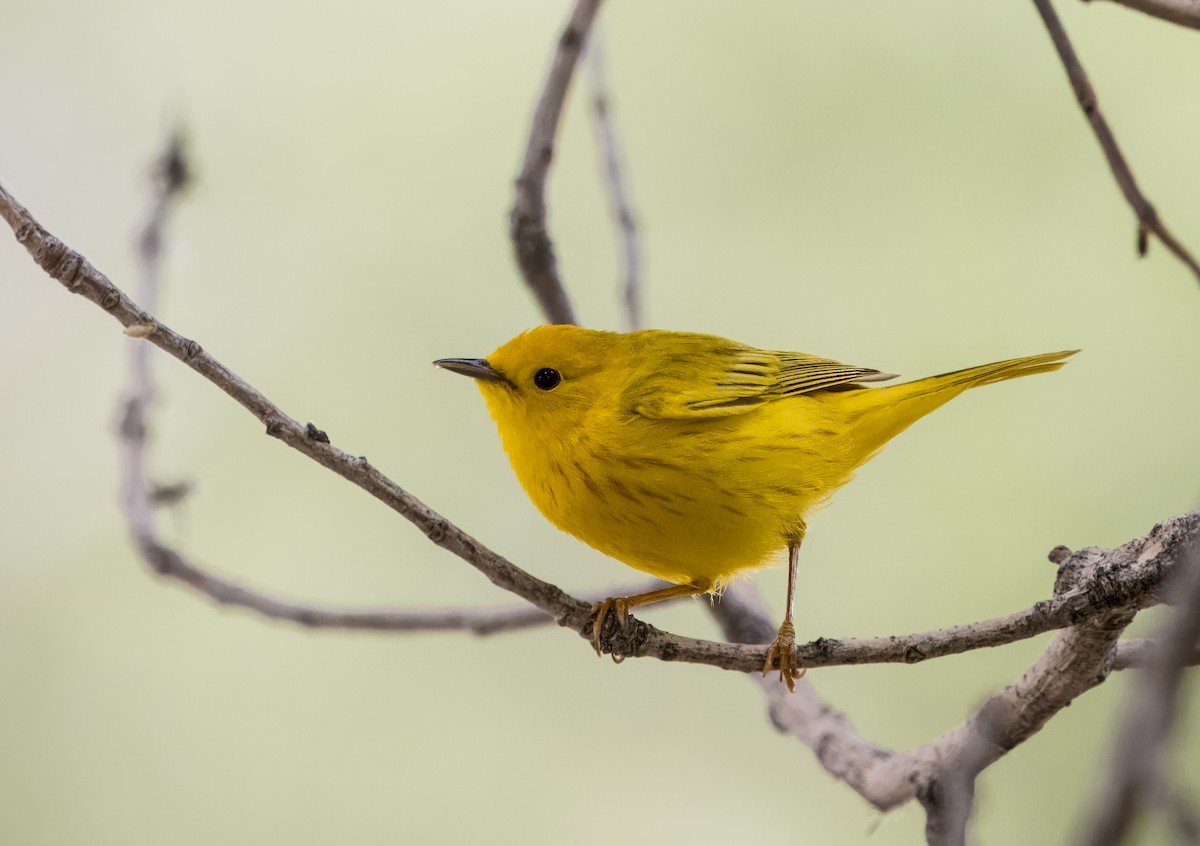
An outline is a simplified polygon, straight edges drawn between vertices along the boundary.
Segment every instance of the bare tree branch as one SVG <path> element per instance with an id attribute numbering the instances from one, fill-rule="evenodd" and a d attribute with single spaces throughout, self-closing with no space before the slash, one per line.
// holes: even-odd
<path id="1" fill-rule="evenodd" d="M 146 435 L 146 413 L 155 396 L 147 345 L 135 342 L 130 349 L 131 387 L 123 403 L 124 409 L 119 430 L 122 448 L 122 503 L 136 544 L 140 549 L 147 540 L 155 537 L 154 518 L 155 500 L 154 487 L 148 480 L 144 462 Z M 137 240 L 140 265 L 139 294 L 151 309 L 157 301 L 164 228 L 174 202 L 188 186 L 190 175 L 184 152 L 184 138 L 178 130 L 167 139 L 165 149 L 153 168 L 151 179 L 153 188 L 149 214 Z"/>
<path id="2" fill-rule="evenodd" d="M 1107 674 L 1109 657 L 1116 640 L 1135 614 L 1135 610 L 1114 608 L 1089 621 L 1058 633 L 1042 656 L 1017 681 L 989 699 L 975 716 L 930 744 L 910 751 L 895 762 L 926 808 L 931 825 L 941 821 L 943 827 L 927 834 L 930 843 L 964 843 L 967 816 L 961 807 L 951 807 L 943 819 L 939 806 L 948 792 L 963 791 L 962 782 L 971 784 L 980 772 L 1039 731 L 1054 716 L 1078 696 L 1103 681 Z M 1082 559 L 1082 566 L 1097 566 L 1100 562 Z"/>
<path id="3" fill-rule="evenodd" d="M 1092 846 L 1112 846 L 1123 841 L 1139 811 L 1147 805 L 1170 807 L 1170 795 L 1164 770 L 1163 748 L 1175 722 L 1179 707 L 1180 687 L 1184 671 L 1195 654 L 1197 640 L 1200 636 L 1200 543 L 1193 542 L 1167 586 L 1168 601 L 1177 605 L 1162 631 L 1139 684 L 1134 689 L 1129 708 L 1118 736 L 1108 777 L 1095 803 L 1083 842 Z"/>
<path id="4" fill-rule="evenodd" d="M 106 276 L 50 233 L 0 184 L 0 214 L 45 272 L 71 291 L 100 306 L 122 324 L 130 335 L 144 339 L 175 357 L 228 394 L 264 424 L 268 433 L 371 494 L 426 533 L 432 542 L 465 560 L 498 586 L 523 598 L 584 638 L 591 639 L 592 604 L 573 598 L 553 585 L 532 576 L 478 542 L 381 473 L 364 458 L 341 451 L 314 425 L 303 426 L 192 341 L 178 334 L 132 302 Z M 1200 512 L 1164 522 L 1146 537 L 1104 554 L 1113 565 L 1100 570 L 1105 577 L 1082 582 L 1021 613 L 982 623 L 904 637 L 835 640 L 821 639 L 797 648 L 801 667 L 887 662 L 909 663 L 1013 641 L 1090 619 L 1110 608 L 1138 608 L 1153 604 L 1162 578 L 1172 568 L 1179 541 L 1195 529 Z M 759 672 L 764 662 L 766 647 L 706 641 L 666 633 L 632 617 L 626 626 L 608 630 L 602 646 L 612 654 L 697 663 L 743 672 Z M 182 560 L 171 550 L 150 545 L 142 552 L 160 567 L 177 567 Z"/>
<path id="5" fill-rule="evenodd" d="M 311 424 L 302 426 L 192 341 L 181 336 L 130 301 L 104 274 L 44 229 L 4 187 L 0 185 L 0 213 L 43 270 L 73 292 L 102 307 L 126 327 L 127 333 L 160 347 L 227 393 L 265 425 L 268 433 L 366 491 L 423 530 L 433 542 L 459 556 L 499 586 L 525 599 L 562 625 L 590 639 L 591 604 L 569 596 L 554 586 L 530 575 L 476 541 L 387 478 L 362 457 L 347 454 L 331 444 L 326 434 Z M 148 508 L 139 504 L 132 512 L 133 531 L 141 553 L 155 570 L 173 576 L 222 602 L 302 624 L 404 630 L 436 626 L 423 616 L 416 620 L 393 612 L 347 612 L 287 603 L 203 571 L 157 539 Z M 756 672 L 762 665 L 766 650 L 673 636 L 633 619 L 628 627 L 614 634 L 606 646 L 613 653 L 710 664 L 725 669 Z M 856 650 L 853 642 L 819 641 L 809 649 L 810 666 L 864 661 L 890 654 L 890 660 L 910 662 L 939 654 L 938 643 L 926 643 L 911 649 L 904 644 L 876 638 Z M 122 435 L 129 446 L 144 438 L 143 401 L 137 401 L 132 417 L 127 406 Z M 125 460 L 139 479 L 145 479 L 140 445 L 134 458 Z M 1007 621 L 1010 631 L 1036 633 L 1041 629 Z M 1038 615 L 1039 624 L 1053 626 L 1054 614 Z M 943 649 L 962 650 L 942 637 Z"/>
<path id="6" fill-rule="evenodd" d="M 267 618 L 292 622 L 310 628 L 402 633 L 445 631 L 467 631 L 476 635 L 491 635 L 541 626 L 555 621 L 547 612 L 528 604 L 506 606 L 402 609 L 344 610 L 290 602 L 244 586 L 190 563 L 185 557 L 152 534 L 137 534 L 135 539 L 139 552 L 154 572 L 182 582 L 221 604 L 240 607 Z M 612 592 L 595 592 L 596 601 L 612 594 Z M 625 586 L 616 591 L 642 589 Z"/>
<path id="7" fill-rule="evenodd" d="M 1148 234 L 1153 234 L 1200 279 L 1200 266 L 1192 255 L 1165 226 L 1154 207 L 1141 191 L 1099 106 L 1096 94 L 1052 5 L 1051 0 L 1033 0 L 1066 72 L 1076 98 L 1098 141 L 1111 169 L 1112 174 L 1127 202 L 1133 210 L 1139 222 L 1137 244 L 1139 255 L 1145 256 L 1148 246 Z"/>
<path id="8" fill-rule="evenodd" d="M 642 328 L 641 288 L 641 252 L 635 216 L 624 173 L 623 154 L 612 106 L 603 42 L 598 33 L 594 33 L 586 56 L 592 99 L 593 126 L 598 151 L 601 157 L 610 207 L 620 235 L 623 275 L 622 297 L 628 330 Z"/>
<path id="9" fill-rule="evenodd" d="M 46 273 L 72 292 L 101 307 L 126 328 L 126 333 L 155 345 L 217 386 L 257 418 L 268 433 L 369 493 L 422 530 L 432 542 L 465 560 L 497 585 L 517 595 L 564 622 L 578 622 L 581 630 L 591 608 L 550 584 L 530 576 L 462 531 L 374 468 L 365 457 L 348 454 L 333 446 L 321 430 L 299 424 L 254 388 L 206 352 L 199 344 L 178 334 L 133 302 L 99 270 L 44 229 L 4 186 L 0 184 L 0 213 L 21 243 Z"/>
<path id="10" fill-rule="evenodd" d="M 943 766 L 938 766 L 922 780 L 916 794 L 926 813 L 926 841 L 933 846 L 965 846 L 967 828 L 973 809 L 976 779 L 991 761 L 991 737 L 1003 728 L 995 720 L 995 713 L 984 708 L 973 719 L 977 720 L 976 730 L 969 732 L 962 743 L 961 752 Z"/>
<path id="11" fill-rule="evenodd" d="M 1184 27 L 1200 29 L 1200 0 L 1110 0 L 1118 4 Z"/>
<path id="12" fill-rule="evenodd" d="M 896 753 L 867 741 L 861 736 L 844 713 L 837 711 L 819 696 L 807 679 L 800 680 L 792 693 L 774 676 L 761 674 L 761 665 L 753 675 L 766 697 L 769 717 L 778 731 L 795 737 L 811 749 L 821 766 L 836 778 L 844 782 L 882 811 L 887 810 L 906 800 L 889 802 L 878 796 L 871 775 L 879 762 L 889 760 Z M 749 581 L 739 581 L 729 586 L 713 609 L 713 614 L 721 628 L 724 637 L 732 643 L 744 644 L 769 642 L 775 635 L 776 627 L 768 616 L 756 588 Z"/>
<path id="13" fill-rule="evenodd" d="M 1102 681 L 1109 671 L 1115 642 L 1142 602 L 1132 598 L 1140 589 L 1116 584 L 1133 570 L 1159 570 L 1159 578 L 1150 592 L 1157 594 L 1161 581 L 1200 536 L 1199 512 L 1158 525 L 1150 534 L 1111 551 L 1091 547 L 1063 558 L 1055 588 L 1060 599 L 1078 595 L 1082 585 L 1106 586 L 1093 596 L 1095 613 L 1058 634 L 1035 664 L 1016 682 L 994 696 L 968 721 L 929 743 L 899 754 L 865 741 L 845 717 L 822 700 L 807 681 L 801 681 L 792 695 L 774 678 L 757 677 L 775 727 L 809 747 L 827 772 L 843 781 L 879 810 L 887 811 L 917 797 L 928 813 L 927 838 L 933 844 L 963 843 L 974 781 L 981 771 L 1030 737 L 1074 698 Z M 774 629 L 750 587 L 739 583 L 731 588 L 714 611 L 726 637 L 735 642 L 755 642 L 771 636 Z"/>
<path id="14" fill-rule="evenodd" d="M 820 639 L 797 647 L 800 666 L 809 668 L 870 663 L 914 663 L 974 649 L 1005 644 L 1094 619 L 1113 608 L 1135 610 L 1159 603 L 1158 589 L 1191 537 L 1200 532 L 1200 511 L 1159 523 L 1149 534 L 1110 551 L 1092 547 L 1066 557 L 1068 562 L 1084 555 L 1101 557 L 1097 566 L 1086 569 L 1089 578 L 1067 577 L 1080 571 L 1063 563 L 1053 598 L 1039 602 L 1027 610 L 991 620 L 912 635 L 872 638 Z M 763 650 L 736 645 L 746 639 L 731 636 L 729 645 L 671 635 L 631 617 L 626 628 L 607 632 L 601 646 L 621 657 L 649 657 L 708 664 L 742 672 L 759 672 Z M 727 600 L 722 599 L 713 609 L 716 613 Z M 721 620 L 723 627 L 732 625 L 728 620 Z"/>
<path id="15" fill-rule="evenodd" d="M 791 695 L 781 683 L 758 673 L 774 628 L 753 591 L 743 584 L 732 587 L 712 608 L 730 644 L 679 637 L 635 620 L 606 630 L 603 647 L 615 656 L 691 662 L 755 674 L 775 726 L 809 747 L 824 768 L 882 811 L 917 798 L 927 813 L 927 842 L 944 846 L 965 845 L 978 774 L 1041 729 L 1074 698 L 1102 682 L 1113 668 L 1145 666 L 1146 677 L 1119 740 L 1112 778 L 1093 824 L 1094 844 L 1118 842 L 1142 796 L 1150 795 L 1172 810 L 1180 831 L 1195 831 L 1195 816 L 1181 797 L 1170 797 L 1161 777 L 1160 749 L 1174 722 L 1181 671 L 1200 659 L 1200 562 L 1187 563 L 1200 538 L 1200 511 L 1167 521 L 1117 549 L 1055 550 L 1059 571 L 1052 597 L 1024 611 L 991 620 L 901 637 L 832 640 L 823 638 L 797 648 L 801 666 L 919 661 L 1012 642 L 1060 628 L 1044 652 L 1020 679 L 990 698 L 968 721 L 928 743 L 900 753 L 864 740 L 845 716 L 826 704 L 806 681 Z M 459 629 L 485 634 L 555 622 L 590 639 L 592 606 L 525 572 L 484 546 L 358 457 L 342 452 L 312 423 L 302 426 L 194 343 L 155 319 L 163 229 L 173 203 L 188 181 L 179 139 L 173 139 L 159 166 L 151 212 L 139 243 L 143 267 L 137 306 L 84 258 L 51 235 L 0 185 L 0 212 L 38 264 L 55 280 L 111 313 L 132 337 L 149 341 L 191 367 L 246 408 L 276 437 L 371 494 L 498 585 L 531 603 L 517 607 L 343 611 L 287 602 L 209 573 L 161 541 L 155 526 L 155 506 L 187 493 L 155 484 L 146 469 L 147 415 L 155 394 L 147 344 L 136 343 L 130 352 L 131 386 L 121 421 L 124 507 L 137 548 L 150 567 L 223 603 L 308 626 L 403 632 Z M 575 322 L 546 225 L 545 187 L 561 112 L 575 67 L 601 0 L 577 0 L 533 117 L 509 226 L 516 258 L 546 317 L 553 322 Z M 1096 102 L 1094 92 L 1049 0 L 1034 0 L 1118 184 L 1139 221 L 1139 254 L 1151 232 L 1200 278 L 1200 266 L 1168 230 L 1141 192 Z M 597 43 L 591 53 L 594 123 L 613 210 L 622 234 L 625 305 L 631 329 L 640 325 L 639 244 L 611 113 L 601 50 Z M 1138 610 L 1162 602 L 1180 603 L 1158 641 L 1117 641 Z M 1189 7 L 1200 5 L 1169 0 L 1115 0 L 1132 7 Z M 1177 596 L 1163 586 L 1180 585 Z"/>
<path id="16" fill-rule="evenodd" d="M 553 323 L 576 323 L 576 318 L 558 273 L 556 258 L 546 223 L 545 183 L 554 152 L 554 143 L 563 105 L 579 55 L 585 44 L 601 0 L 577 0 L 567 25 L 558 41 L 553 63 L 534 113 L 520 173 L 517 179 L 514 205 L 510 214 L 510 236 L 513 241 L 516 260 L 526 282 L 534 293 L 547 320 Z"/>
<path id="17" fill-rule="evenodd" d="M 149 358 L 150 346 L 139 342 L 130 347 L 131 388 L 122 403 L 123 413 L 119 430 L 123 472 L 123 507 L 136 547 L 149 567 L 160 575 L 177 579 L 222 604 L 238 606 L 270 618 L 289 621 L 310 627 L 399 632 L 467 630 L 480 636 L 543 625 L 554 620 L 546 612 L 530 605 L 473 608 L 340 610 L 290 602 L 247 587 L 202 569 L 162 541 L 155 524 L 155 507 L 166 501 L 177 501 L 188 492 L 178 486 L 166 487 L 152 483 L 146 468 L 146 450 L 149 421 L 148 410 L 156 396 Z M 149 215 L 138 240 L 140 264 L 139 299 L 146 304 L 156 304 L 161 288 L 162 245 L 169 212 L 189 183 L 189 170 L 182 133 L 176 131 L 168 140 L 163 153 L 152 172 L 152 194 Z M 663 583 L 654 580 L 650 586 L 625 586 L 597 595 L 592 602 L 614 595 L 651 590 Z M 310 438 L 329 440 L 311 424 L 305 427 Z M 145 337 L 138 324 L 130 327 L 133 336 Z"/>

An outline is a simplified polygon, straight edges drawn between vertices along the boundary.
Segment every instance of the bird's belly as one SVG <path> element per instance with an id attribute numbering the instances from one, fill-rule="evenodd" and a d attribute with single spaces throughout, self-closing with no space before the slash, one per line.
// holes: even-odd
<path id="1" fill-rule="evenodd" d="M 616 506 L 593 502 L 583 504 L 579 511 L 567 513 L 561 527 L 598 550 L 634 568 L 677 584 L 704 583 L 711 586 L 725 581 L 738 571 L 761 566 L 785 543 L 783 534 L 773 522 L 751 517 L 735 505 L 712 507 L 708 504 L 697 504 L 682 516 L 662 506 Z"/>
<path id="2" fill-rule="evenodd" d="M 595 447 L 567 460 L 552 461 L 542 471 L 522 480 L 534 503 L 554 524 L 598 550 L 630 566 L 675 583 L 721 583 L 739 571 L 764 565 L 791 540 L 798 540 L 804 532 L 803 516 L 834 486 L 828 480 L 828 462 L 781 449 L 757 456 L 742 449 L 733 456 L 721 455 L 719 449 L 693 451 L 687 461 L 674 461 L 664 456 Z"/>

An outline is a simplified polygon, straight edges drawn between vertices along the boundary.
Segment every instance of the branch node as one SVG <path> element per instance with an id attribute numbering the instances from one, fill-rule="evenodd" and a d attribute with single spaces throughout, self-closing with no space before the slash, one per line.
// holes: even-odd
<path id="1" fill-rule="evenodd" d="M 1073 554 L 1071 549 L 1064 545 L 1058 545 L 1048 552 L 1048 560 L 1057 566 L 1060 566 L 1068 560 Z"/>
<path id="2" fill-rule="evenodd" d="M 580 30 L 573 25 L 569 25 L 564 31 L 560 39 L 559 47 L 563 50 L 577 50 L 580 46 L 583 39 L 583 35 Z"/>
<path id="3" fill-rule="evenodd" d="M 70 251 L 62 263 L 60 281 L 63 284 L 73 293 L 78 291 L 82 281 L 81 274 L 83 263 L 82 257 L 73 251 Z"/>
<path id="4" fill-rule="evenodd" d="M 168 197 L 181 191 L 188 186 L 192 179 L 192 170 L 186 152 L 186 142 L 184 134 L 177 130 L 170 139 L 166 150 L 155 166 L 154 178 L 161 183 L 163 193 Z"/>
<path id="5" fill-rule="evenodd" d="M 426 536 L 435 544 L 440 545 L 446 538 L 448 527 L 444 520 L 435 520 L 426 527 Z"/>
<path id="6" fill-rule="evenodd" d="M 33 253 L 33 257 L 40 267 L 49 275 L 56 280 L 66 284 L 66 271 L 71 273 L 69 288 L 72 287 L 78 272 L 80 259 L 73 251 L 58 239 L 35 226 L 31 231 L 36 233 L 41 237 Z"/>
<path id="7" fill-rule="evenodd" d="M 159 575 L 169 575 L 176 572 L 179 561 L 178 556 L 170 549 L 149 538 L 139 538 L 139 545 L 144 559 L 152 571 Z M 225 601 L 221 596 L 211 595 L 219 602 Z"/>
<path id="8" fill-rule="evenodd" d="M 139 441 L 144 440 L 146 431 L 142 410 L 142 404 L 138 397 L 129 397 L 125 404 L 125 409 L 119 427 L 119 432 L 122 438 L 128 441 Z"/>
<path id="9" fill-rule="evenodd" d="M 807 645 L 818 656 L 825 656 L 831 654 L 833 650 L 840 646 L 840 641 L 837 639 L 833 639 L 820 636 Z"/>
<path id="10" fill-rule="evenodd" d="M 297 612 L 295 619 L 296 622 L 308 628 L 315 628 L 320 624 L 316 614 L 313 609 L 303 608 Z"/>
<path id="11" fill-rule="evenodd" d="M 124 334 L 132 338 L 147 338 L 155 332 L 155 326 L 151 323 L 136 323 L 125 327 Z"/>
<path id="12" fill-rule="evenodd" d="M 320 443 L 329 444 L 330 440 L 326 432 L 318 428 L 314 423 L 310 421 L 306 425 L 306 436 L 311 440 Z"/>
<path id="13" fill-rule="evenodd" d="M 187 361 L 193 359 L 199 355 L 202 351 L 202 346 L 193 340 L 187 340 L 184 346 L 184 350 Z"/>
<path id="14" fill-rule="evenodd" d="M 120 305 L 122 297 L 119 291 L 114 288 L 106 293 L 101 300 L 100 304 L 103 309 L 107 311 L 112 311 Z"/>
<path id="15" fill-rule="evenodd" d="M 169 507 L 176 505 L 181 502 L 192 493 L 194 486 L 191 481 L 186 480 L 172 483 L 155 483 L 150 490 L 149 497 L 152 504 L 156 506 Z"/>

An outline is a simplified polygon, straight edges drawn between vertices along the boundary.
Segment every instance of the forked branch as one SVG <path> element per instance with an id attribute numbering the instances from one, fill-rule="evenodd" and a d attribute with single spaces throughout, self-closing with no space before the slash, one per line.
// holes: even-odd
<path id="1" fill-rule="evenodd" d="M 461 530 L 372 466 L 365 458 L 342 451 L 312 425 L 302 425 L 191 340 L 180 335 L 134 303 L 88 261 L 45 230 L 5 188 L 0 185 L 0 214 L 44 271 L 68 288 L 108 312 L 132 335 L 158 347 L 207 379 L 252 413 L 266 427 L 266 432 L 366 491 L 425 532 L 431 541 L 471 564 L 496 585 L 523 598 L 562 625 L 586 637 L 590 631 L 591 605 L 520 569 Z M 1173 564 L 1177 544 L 1171 543 L 1155 554 L 1128 562 L 1128 550 L 1148 543 L 1144 538 L 1108 553 L 1129 566 L 1113 567 L 1104 580 L 1086 583 L 1020 613 L 982 623 L 899 638 L 819 640 L 798 648 L 801 666 L 812 667 L 881 662 L 908 663 L 1014 641 L 1085 620 L 1100 609 L 1114 606 L 1143 607 L 1156 601 L 1154 591 Z M 707 641 L 670 634 L 635 619 L 622 630 L 609 632 L 603 645 L 613 654 L 697 663 L 740 672 L 757 672 L 763 665 L 765 647 Z M 209 594 L 263 612 L 315 626 L 317 620 L 334 620 L 343 612 L 330 611 L 328 616 L 308 614 L 286 603 L 278 605 L 253 600 L 254 593 L 222 580 L 207 584 Z M 198 588 L 204 580 L 186 568 L 187 562 L 175 551 L 151 543 L 143 551 L 160 569 L 177 570 L 181 579 Z M 1157 529 L 1172 538 L 1189 530 L 1193 515 L 1169 521 Z"/>
<path id="2" fill-rule="evenodd" d="M 1137 183 L 1109 125 L 1100 108 L 1096 93 L 1050 0 L 1033 0 L 1067 75 L 1076 99 L 1101 147 L 1117 185 L 1137 217 L 1137 250 L 1140 257 L 1147 253 L 1149 235 L 1153 234 L 1200 280 L 1200 264 L 1164 224 L 1155 208 L 1146 197 Z"/>
<path id="3" fill-rule="evenodd" d="M 535 295 L 544 314 L 552 323 L 576 323 L 576 318 L 558 273 L 557 260 L 547 227 L 545 189 L 547 177 L 554 153 L 554 143 L 566 95 L 581 52 L 585 45 L 601 0 L 576 0 L 570 19 L 558 41 L 552 64 L 534 113 L 516 186 L 515 200 L 510 215 L 510 231 L 517 263 L 525 280 Z"/>
<path id="4" fill-rule="evenodd" d="M 588 49 L 586 60 L 591 98 L 593 126 L 598 156 L 601 161 L 603 177 L 613 218 L 618 230 L 621 248 L 622 296 L 627 328 L 633 330 L 642 328 L 641 250 L 635 214 L 626 177 L 624 154 L 617 129 L 603 41 L 596 33 Z"/>

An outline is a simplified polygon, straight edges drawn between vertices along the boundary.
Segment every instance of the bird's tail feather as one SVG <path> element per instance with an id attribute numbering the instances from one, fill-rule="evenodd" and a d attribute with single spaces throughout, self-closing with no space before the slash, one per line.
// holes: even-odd
<path id="1" fill-rule="evenodd" d="M 848 426 L 864 457 L 863 461 L 876 453 L 883 445 L 918 420 L 968 389 L 1020 377 L 1059 370 L 1077 350 L 1068 350 L 996 362 L 887 387 L 867 388 L 845 394 Z"/>

